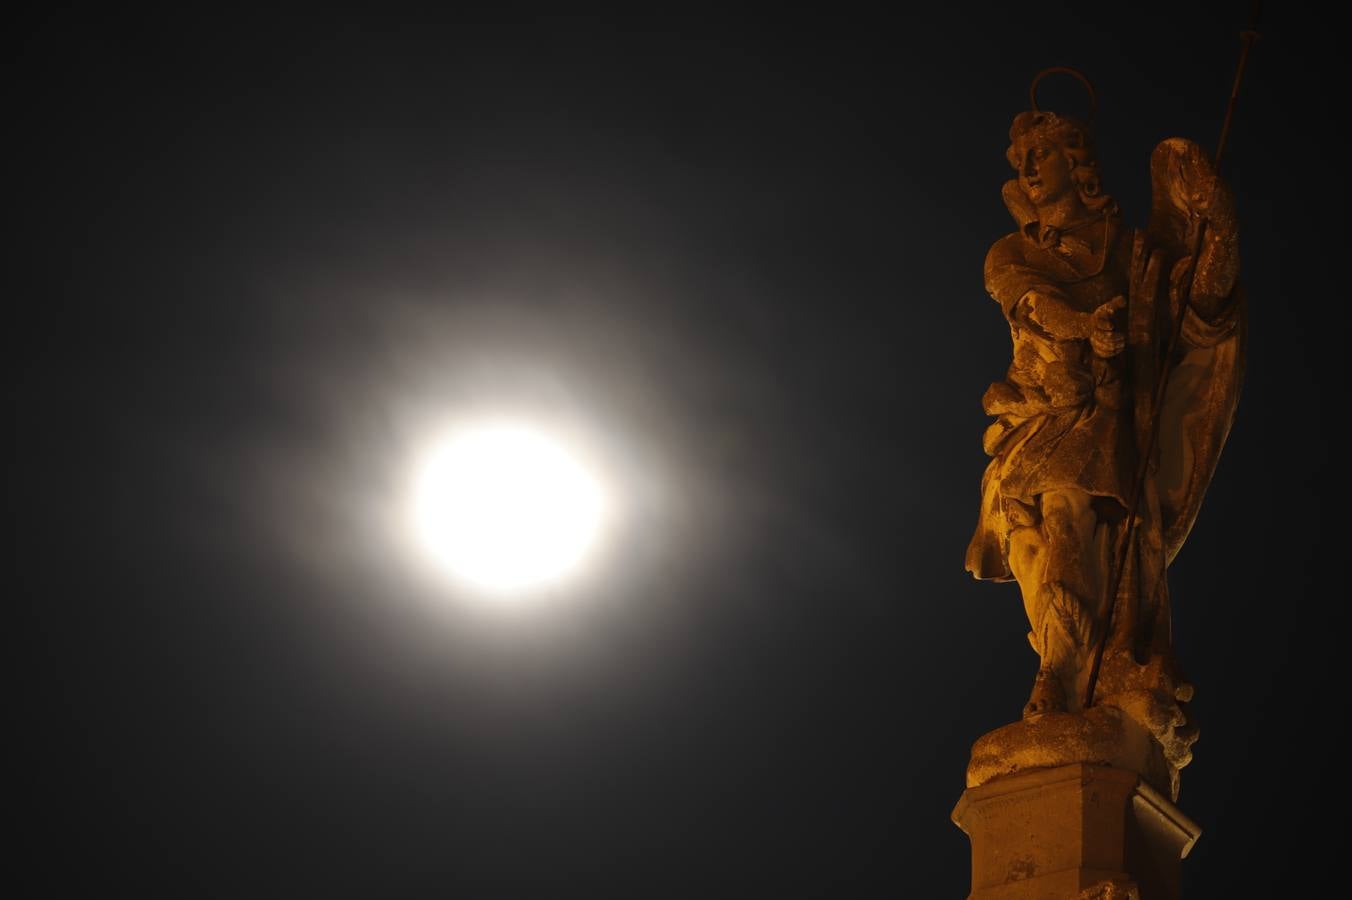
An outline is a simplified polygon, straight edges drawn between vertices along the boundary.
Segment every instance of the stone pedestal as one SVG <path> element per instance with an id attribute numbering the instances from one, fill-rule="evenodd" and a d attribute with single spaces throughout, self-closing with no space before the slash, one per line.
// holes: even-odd
<path id="1" fill-rule="evenodd" d="M 1005 776 L 965 791 L 952 814 L 953 821 L 969 836 L 972 848 L 972 900 L 1070 900 L 1074 898 L 1139 898 L 1143 900 L 1176 900 L 1180 895 L 1181 861 L 1198 838 L 1201 830 L 1169 801 L 1134 772 L 1101 765 L 1073 764 Z"/>

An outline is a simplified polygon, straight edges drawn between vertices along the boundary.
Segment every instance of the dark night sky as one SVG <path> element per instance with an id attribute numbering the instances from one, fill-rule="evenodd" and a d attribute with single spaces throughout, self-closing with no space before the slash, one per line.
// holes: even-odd
<path id="1" fill-rule="evenodd" d="M 1098 86 L 1100 152 L 1108 190 L 1142 223 L 1153 144 L 1177 133 L 1214 146 L 1238 51 L 1244 4 L 953 9 L 912 21 L 674 14 L 648 19 L 524 19 L 482 22 L 371 18 L 59 16 L 26 34 L 16 83 L 21 290 L 10 350 L 16 641 L 32 656 L 10 691 L 32 707 L 20 784 L 36 798 L 23 851 L 55 894 L 91 886 L 173 896 L 744 897 L 963 897 L 968 885 L 968 841 L 949 821 L 972 740 L 1017 716 L 1036 668 L 1016 587 L 973 582 L 961 564 L 977 511 L 983 390 L 1009 363 L 1008 329 L 981 285 L 985 250 L 1012 225 L 1000 199 L 1007 130 L 1039 68 L 1081 66 Z M 1186 867 L 1192 898 L 1310 879 L 1308 816 L 1325 801 L 1326 672 L 1334 596 L 1328 401 L 1344 382 L 1334 355 L 1347 332 L 1328 260 L 1343 194 L 1309 22 L 1272 16 L 1251 63 L 1226 165 L 1240 208 L 1251 319 L 1250 364 L 1239 417 L 1197 528 L 1171 573 L 1180 659 L 1195 682 L 1202 734 L 1180 803 L 1206 829 Z M 437 417 L 496 407 L 542 416 L 586 433 L 625 500 L 625 521 L 590 578 L 531 614 L 493 615 L 411 569 L 390 523 L 411 447 Z M 1073 85 L 1048 85 L 1048 105 L 1083 103 Z"/>

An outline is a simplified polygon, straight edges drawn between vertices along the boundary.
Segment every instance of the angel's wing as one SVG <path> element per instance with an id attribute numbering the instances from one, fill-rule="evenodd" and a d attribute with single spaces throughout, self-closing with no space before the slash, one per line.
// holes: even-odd
<path id="1" fill-rule="evenodd" d="M 1227 186 L 1218 179 L 1210 157 L 1194 142 L 1181 138 L 1170 138 L 1161 142 L 1152 153 L 1150 167 L 1152 186 L 1152 207 L 1147 231 L 1154 245 L 1164 247 L 1168 255 L 1176 259 L 1188 254 L 1197 220 L 1208 218 L 1210 231 L 1228 231 L 1233 229 L 1233 202 Z"/>

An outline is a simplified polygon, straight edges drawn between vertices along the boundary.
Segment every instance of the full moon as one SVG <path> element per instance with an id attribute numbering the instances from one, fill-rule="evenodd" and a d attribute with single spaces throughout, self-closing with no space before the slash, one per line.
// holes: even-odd
<path id="1" fill-rule="evenodd" d="M 418 475 L 415 490 L 415 515 L 418 534 L 426 549 L 452 573 L 483 588 L 520 589 L 553 580 L 575 568 L 594 542 L 602 516 L 602 496 L 596 480 L 562 446 L 533 429 L 518 425 L 494 425 L 460 430 L 429 454 Z"/>

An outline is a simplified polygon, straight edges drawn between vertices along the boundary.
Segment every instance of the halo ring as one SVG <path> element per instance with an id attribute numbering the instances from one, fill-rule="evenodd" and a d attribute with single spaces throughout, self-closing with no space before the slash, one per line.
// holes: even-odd
<path id="1" fill-rule="evenodd" d="M 1030 86 L 1030 104 L 1033 112 L 1042 112 L 1037 103 L 1037 89 L 1042 79 L 1049 75 L 1056 74 L 1068 74 L 1075 78 L 1084 86 L 1089 97 L 1090 105 L 1088 120 L 1089 124 L 1093 123 L 1097 107 L 1097 98 L 1092 84 L 1086 75 L 1073 67 L 1060 66 L 1045 68 L 1035 76 Z"/>

